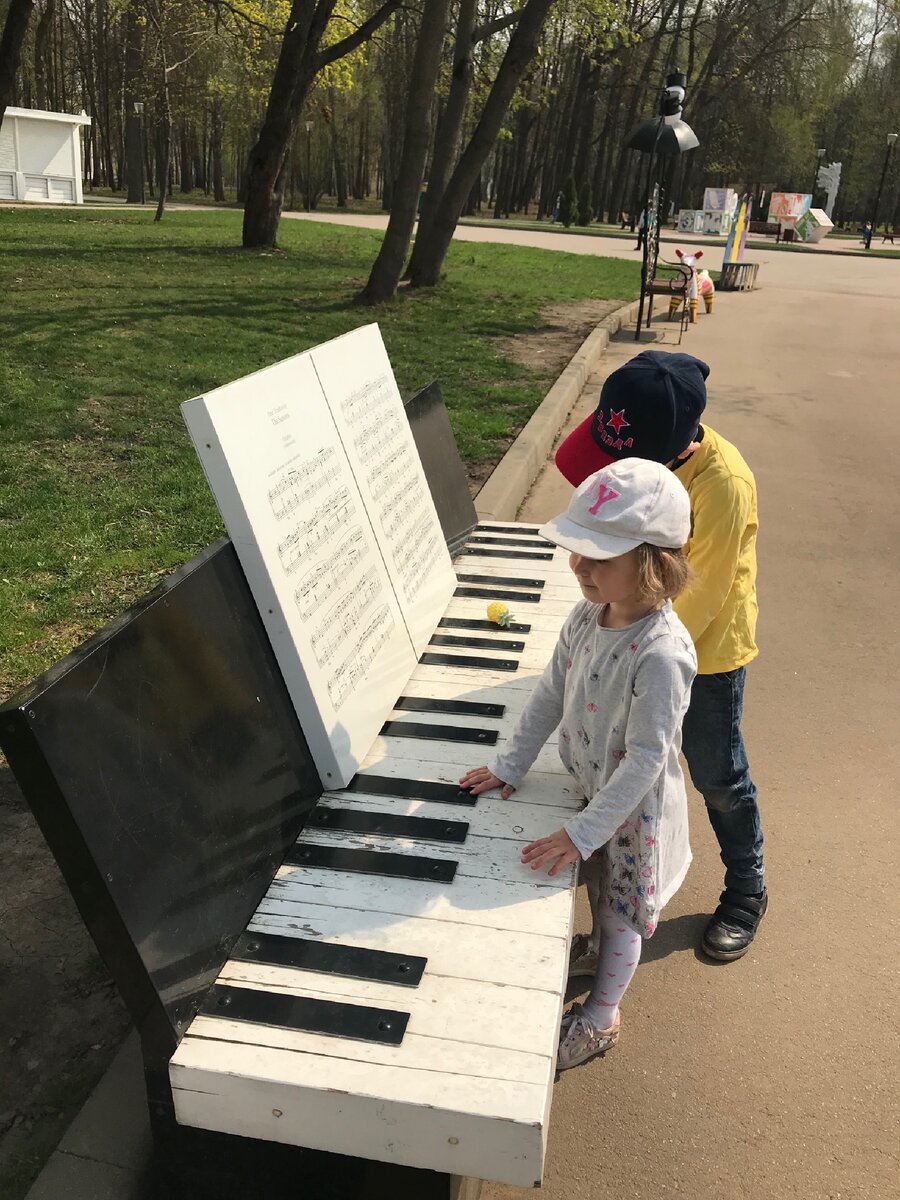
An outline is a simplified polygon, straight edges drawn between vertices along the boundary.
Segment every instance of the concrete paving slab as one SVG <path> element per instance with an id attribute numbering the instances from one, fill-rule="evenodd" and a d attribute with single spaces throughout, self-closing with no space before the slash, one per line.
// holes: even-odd
<path id="1" fill-rule="evenodd" d="M 28 1194 L 27 1200 L 148 1200 L 142 1180 L 134 1173 L 104 1162 L 100 1162 L 57 1151 L 53 1156 Z"/>
<path id="2" fill-rule="evenodd" d="M 89 1159 L 131 1171 L 142 1171 L 150 1157 L 152 1143 L 143 1078 L 140 1046 L 137 1034 L 132 1031 L 105 1075 L 61 1141 L 58 1150 L 83 1159 Z"/>

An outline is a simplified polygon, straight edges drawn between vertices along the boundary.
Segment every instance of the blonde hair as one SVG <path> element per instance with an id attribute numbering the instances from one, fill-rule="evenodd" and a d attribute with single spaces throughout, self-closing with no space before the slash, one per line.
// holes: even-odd
<path id="1" fill-rule="evenodd" d="M 667 549 L 644 543 L 638 547 L 639 584 L 638 590 L 642 600 L 656 603 L 675 598 L 684 591 L 693 576 L 683 549 Z"/>

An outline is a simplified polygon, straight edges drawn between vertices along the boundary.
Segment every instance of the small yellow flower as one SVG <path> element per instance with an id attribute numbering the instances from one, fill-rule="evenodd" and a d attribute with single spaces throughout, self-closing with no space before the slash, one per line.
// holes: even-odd
<path id="1" fill-rule="evenodd" d="M 498 601 L 493 601 L 487 605 L 487 616 L 490 621 L 502 628 L 507 628 L 513 619 L 508 607 L 505 603 Z"/>

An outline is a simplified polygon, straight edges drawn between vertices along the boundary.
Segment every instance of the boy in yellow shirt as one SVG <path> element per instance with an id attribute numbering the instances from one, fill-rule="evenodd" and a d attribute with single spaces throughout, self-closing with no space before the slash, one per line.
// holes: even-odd
<path id="1" fill-rule="evenodd" d="M 725 867 L 725 889 L 703 936 L 702 949 L 712 958 L 728 961 L 741 957 L 751 945 L 767 905 L 763 860 L 763 840 L 755 786 L 750 775 L 741 729 L 746 664 L 756 657 L 756 488 L 753 474 L 735 447 L 699 421 L 706 404 L 707 364 L 687 354 L 645 351 L 611 374 L 602 387 L 598 408 L 558 448 L 555 464 L 574 487 L 612 460 L 634 456 L 666 464 L 676 471 L 691 499 L 691 535 L 685 551 L 696 579 L 674 606 L 694 641 L 699 665 L 683 727 L 683 750 L 695 788 L 703 795 Z"/>

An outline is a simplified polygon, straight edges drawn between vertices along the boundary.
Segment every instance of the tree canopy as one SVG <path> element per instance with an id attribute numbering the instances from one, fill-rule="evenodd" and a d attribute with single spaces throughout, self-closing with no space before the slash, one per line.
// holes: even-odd
<path id="1" fill-rule="evenodd" d="M 704 186 L 733 185 L 759 194 L 776 189 L 811 190 L 819 148 L 844 167 L 836 215 L 847 220 L 868 217 L 886 158 L 886 134 L 900 129 L 900 4 L 891 0 L 544 0 L 537 24 L 536 49 L 498 96 L 498 83 L 525 12 L 537 13 L 533 0 L 450 0 L 447 15 L 431 102 L 425 176 L 422 225 L 433 232 L 453 214 L 445 196 L 465 186 L 462 210 L 549 217 L 567 180 L 575 183 L 579 215 L 611 220 L 639 208 L 636 164 L 624 141 L 635 119 L 655 112 L 664 75 L 676 66 L 688 74 L 685 114 L 702 144 L 678 165 L 671 196 L 679 206 L 697 207 Z M 0 64 L 0 81 L 7 73 L 9 104 L 91 114 L 84 157 L 89 185 L 134 193 L 145 184 L 156 197 L 165 178 L 172 189 L 246 201 L 245 244 L 273 243 L 281 206 L 316 205 L 325 193 L 341 204 L 375 199 L 391 210 L 403 162 L 408 100 L 423 12 L 397 0 L 33 0 L 0 0 L 0 23 L 11 30 L 8 45 L 34 7 L 19 49 Z M 886 173 L 881 219 L 897 219 L 899 169 Z M 413 261 L 411 274 L 433 282 L 433 271 Z M 263 235 L 247 237 L 254 211 Z M 482 154 L 470 150 L 480 133 Z"/>

